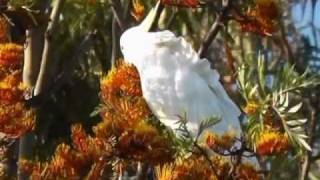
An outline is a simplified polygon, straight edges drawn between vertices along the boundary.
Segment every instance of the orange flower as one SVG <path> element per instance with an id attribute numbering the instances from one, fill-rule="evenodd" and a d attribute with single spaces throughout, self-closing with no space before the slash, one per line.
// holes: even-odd
<path id="1" fill-rule="evenodd" d="M 98 138 L 104 138 L 114 136 L 117 138 L 116 146 L 119 156 L 125 159 L 131 159 L 141 161 L 145 161 L 153 164 L 160 163 L 172 160 L 173 151 L 168 140 L 161 136 L 161 133 L 154 127 L 145 121 L 152 117 L 152 113 L 142 95 L 139 74 L 135 67 L 131 65 L 123 63 L 120 63 L 119 65 L 111 70 L 106 77 L 102 78 L 101 83 L 101 98 L 104 104 L 100 114 L 103 120 L 103 121 L 92 129 Z"/>
<path id="2" fill-rule="evenodd" d="M 289 146 L 288 138 L 287 135 L 281 133 L 274 130 L 264 130 L 260 135 L 256 142 L 256 152 L 260 155 L 270 155 L 282 153 L 288 150 Z"/>
<path id="3" fill-rule="evenodd" d="M 9 68 L 15 68 L 22 64 L 23 56 L 23 47 L 19 45 L 11 43 L 8 43 L 4 44 L 0 44 L 0 67 Z"/>
<path id="4" fill-rule="evenodd" d="M 250 115 L 254 115 L 256 113 L 259 106 L 256 102 L 250 101 L 249 101 L 244 109 L 243 109 L 246 114 Z"/>
<path id="5" fill-rule="evenodd" d="M 29 109 L 24 103 L 24 95 L 25 87 L 22 83 L 22 73 L 20 69 L 15 70 L 9 69 L 19 60 L 14 59 L 21 55 L 17 55 L 15 58 L 13 54 L 18 53 L 20 47 L 14 44 L 10 44 L 2 45 L 0 43 L 0 107 L 0 132 L 4 133 L 7 137 L 16 138 L 33 129 L 35 122 L 35 113 L 33 109 Z M 8 61 L 15 62 L 7 67 L 1 67 L 1 63 Z M 3 55 L 7 53 L 8 56 Z M 7 57 L 8 59 L 4 58 L 2 57 Z"/>
<path id="6" fill-rule="evenodd" d="M 21 82 L 21 76 L 22 76 L 20 71 L 15 71 L 17 72 L 10 73 L 0 72 L 0 103 L 3 104 L 7 105 L 16 103 L 20 101 L 23 101 L 24 97 L 23 98 L 25 88 L 24 87 Z"/>
<path id="7" fill-rule="evenodd" d="M 111 146 L 106 140 L 103 141 L 97 138 L 93 138 L 85 133 L 80 124 L 72 126 L 72 138 L 74 146 L 72 147 L 63 143 L 58 145 L 52 158 L 50 161 L 41 163 L 40 162 L 22 161 L 19 163 L 19 167 L 26 175 L 30 175 L 31 179 L 81 179 L 80 177 L 87 174 L 88 179 L 100 179 L 103 173 L 104 168 L 108 162 L 103 156 L 109 156 L 112 151 Z"/>
<path id="8" fill-rule="evenodd" d="M 235 137 L 232 133 L 228 132 L 226 132 L 222 135 L 220 136 L 208 131 L 206 131 L 204 135 L 204 141 L 209 148 L 213 150 L 218 152 L 222 152 L 226 150 L 230 150 L 233 145 L 234 145 L 235 141 Z"/>
<path id="9" fill-rule="evenodd" d="M 140 84 L 140 79 L 139 74 L 136 68 L 132 65 L 131 65 L 123 63 L 117 67 L 112 68 L 108 75 L 101 79 L 101 93 L 102 101 L 106 103 L 107 102 L 113 98 L 111 97 L 130 96 L 142 96 L 142 92 Z"/>
<path id="10" fill-rule="evenodd" d="M 235 174 L 235 179 L 240 180 L 259 180 L 258 172 L 256 170 L 251 164 L 245 163 L 247 164 L 240 164 L 240 165 L 236 167 Z"/>
<path id="11" fill-rule="evenodd" d="M 84 158 L 88 161 L 98 161 L 100 157 L 104 154 L 110 154 L 112 150 L 112 148 L 109 142 L 108 142 L 104 139 L 96 137 L 92 137 L 86 134 L 86 133 L 80 124 L 77 124 L 72 126 L 71 130 L 72 134 L 71 135 L 74 147 L 81 155 Z"/>
<path id="12" fill-rule="evenodd" d="M 185 159 L 178 159 L 173 163 L 169 164 L 165 164 L 161 166 L 156 167 L 156 174 L 157 180 L 187 180 L 191 179 L 208 180 L 215 180 L 224 179 L 228 176 L 230 168 L 231 167 L 227 161 L 221 157 L 217 156 L 213 156 L 210 158 L 211 164 L 207 159 L 202 156 L 197 156 L 193 155 Z"/>
<path id="13" fill-rule="evenodd" d="M 161 166 L 157 166 L 155 169 L 155 173 L 156 177 L 157 180 L 173 180 L 172 175 L 174 171 L 174 164 L 170 164 L 172 163 L 168 164 L 165 164 Z"/>
<path id="14" fill-rule="evenodd" d="M 134 66 L 128 64 L 122 63 L 118 67 L 114 68 L 110 71 L 106 77 L 102 78 L 101 83 L 101 98 L 105 105 L 101 111 L 101 115 L 104 121 L 94 128 L 96 134 L 105 134 L 107 133 L 102 131 L 106 128 L 115 135 L 119 136 L 126 130 L 132 129 L 141 121 L 150 117 L 151 116 L 151 112 L 146 102 L 142 96 L 142 90 L 141 90 L 139 74 Z"/>
<path id="15" fill-rule="evenodd" d="M 13 138 L 17 138 L 24 134 L 25 133 L 33 129 L 35 121 L 35 112 L 31 109 L 32 110 L 27 109 L 23 103 L 20 102 L 12 105 L 1 105 L 0 108 L 0 132 L 4 133 L 7 136 Z"/>
<path id="16" fill-rule="evenodd" d="M 133 11 L 132 9 L 131 14 L 135 19 L 136 21 L 140 21 L 142 18 L 144 14 L 145 9 L 140 0 L 133 0 Z"/>
<path id="17" fill-rule="evenodd" d="M 172 6 L 184 7 L 193 8 L 197 7 L 197 6 L 199 2 L 198 0 L 160 0 L 162 4 L 164 4 Z"/>
<path id="18" fill-rule="evenodd" d="M 278 9 L 276 4 L 274 1 L 270 0 L 257 0 L 255 5 L 254 7 L 249 9 L 245 16 L 245 20 L 241 18 L 236 21 L 240 22 L 242 30 L 244 31 L 256 33 L 265 36 L 269 36 L 273 34 L 275 30 L 275 22 L 279 15 Z"/>
<path id="19" fill-rule="evenodd" d="M 246 180 L 259 180 L 258 174 L 255 168 L 251 164 L 245 163 L 236 165 L 233 172 L 232 170 L 233 164 L 226 158 L 216 155 L 210 156 L 210 164 L 207 159 L 202 156 L 197 156 L 193 155 L 185 159 L 177 159 L 174 163 L 166 164 L 159 166 L 155 167 L 155 172 L 157 180 L 189 180 L 193 179 L 206 180 L 211 180 L 230 179 L 231 171 L 233 179 Z"/>
<path id="20" fill-rule="evenodd" d="M 116 149 L 119 151 L 120 157 L 132 159 L 139 161 L 147 162 L 153 164 L 157 164 L 165 162 L 172 161 L 173 150 L 167 140 L 159 134 L 157 129 L 143 121 L 141 121 L 134 129 L 126 131 L 119 137 L 119 141 L 117 144 Z"/>

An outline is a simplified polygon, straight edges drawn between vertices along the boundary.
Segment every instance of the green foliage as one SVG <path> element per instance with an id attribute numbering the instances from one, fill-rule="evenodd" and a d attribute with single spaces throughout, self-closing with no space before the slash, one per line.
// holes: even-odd
<path id="1" fill-rule="evenodd" d="M 303 148 L 312 151 L 306 140 L 308 137 L 305 132 L 305 126 L 308 120 L 301 114 L 301 110 L 304 103 L 305 92 L 310 89 L 315 87 L 320 84 L 320 79 L 316 76 L 309 76 L 307 72 L 300 75 L 294 70 L 294 66 L 286 64 L 277 74 L 271 75 L 274 81 L 270 82 L 266 82 L 265 63 L 260 54 L 259 56 L 256 65 L 252 63 L 244 64 L 239 68 L 238 75 L 238 84 L 240 88 L 240 92 L 247 104 L 250 103 L 255 104 L 256 108 L 254 113 L 248 115 L 248 120 L 247 129 L 248 135 L 253 143 L 260 133 L 265 127 L 264 126 L 265 117 L 271 115 L 272 121 L 280 121 L 282 125 L 279 129 L 283 129 L 290 139 L 292 144 L 297 146 L 297 148 Z"/>

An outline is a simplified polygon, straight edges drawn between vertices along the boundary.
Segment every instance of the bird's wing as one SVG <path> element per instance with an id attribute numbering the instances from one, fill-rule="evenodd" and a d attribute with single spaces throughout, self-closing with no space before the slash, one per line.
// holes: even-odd
<path id="1" fill-rule="evenodd" d="M 185 39 L 181 37 L 176 37 L 171 31 L 162 31 L 160 32 L 149 33 L 153 42 L 158 53 L 158 57 L 162 57 L 162 59 L 170 59 L 172 58 L 183 71 L 177 73 L 175 81 L 176 83 L 176 92 L 179 99 L 180 106 L 180 111 L 185 111 L 191 120 L 198 123 L 200 121 L 213 115 L 219 115 L 222 117 L 222 121 L 217 125 L 219 129 L 227 130 L 230 125 L 240 133 L 241 130 L 238 118 L 241 113 L 239 109 L 230 98 L 219 81 L 220 76 L 218 72 L 210 68 L 210 62 L 206 59 L 200 59 L 197 53 Z M 165 47 L 166 51 L 166 55 L 159 55 Z M 179 73 L 184 75 L 180 77 Z"/>
<path id="2" fill-rule="evenodd" d="M 175 39 L 176 40 L 171 41 L 173 47 L 180 46 L 179 50 L 180 54 L 183 54 L 183 59 L 179 59 L 185 63 L 189 62 L 191 70 L 193 70 L 206 82 L 210 89 L 215 95 L 218 99 L 219 105 L 222 112 L 223 121 L 222 124 L 226 123 L 230 125 L 231 123 L 237 131 L 241 131 L 240 125 L 238 119 L 241 113 L 241 112 L 237 106 L 230 98 L 222 85 L 219 81 L 220 77 L 219 73 L 215 70 L 211 68 L 211 65 L 207 59 L 200 59 L 198 54 L 193 48 L 190 43 L 188 43 L 185 39 L 180 37 Z"/>

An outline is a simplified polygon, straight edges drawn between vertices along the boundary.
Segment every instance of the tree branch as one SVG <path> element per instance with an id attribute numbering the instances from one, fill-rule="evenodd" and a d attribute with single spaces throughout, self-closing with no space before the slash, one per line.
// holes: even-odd
<path id="1" fill-rule="evenodd" d="M 309 135 L 308 144 L 310 145 L 311 149 L 313 149 L 315 138 L 314 133 L 316 129 L 317 121 L 317 112 L 316 108 L 314 108 L 313 104 L 310 102 L 312 97 L 307 98 L 307 102 L 308 108 L 311 114 L 310 123 L 308 130 L 308 137 Z M 308 151 L 304 156 L 302 167 L 301 166 L 300 180 L 307 180 L 311 162 L 312 160 L 312 152 Z"/>
<path id="2" fill-rule="evenodd" d="M 53 9 L 50 16 L 50 21 L 47 28 L 45 35 L 45 41 L 41 62 L 41 66 L 38 78 L 36 84 L 35 88 L 34 93 L 35 96 L 41 93 L 46 87 L 50 80 L 50 65 L 49 63 L 51 58 L 52 48 L 51 49 L 52 43 L 52 36 L 55 32 L 59 17 L 65 0 L 56 0 L 53 6 Z"/>
<path id="3" fill-rule="evenodd" d="M 34 27 L 30 27 L 30 28 L 26 30 L 26 36 L 24 54 L 23 77 L 23 83 L 28 86 L 29 91 L 28 95 L 32 96 L 32 92 L 37 80 L 38 75 L 41 61 L 41 57 L 43 49 L 44 42 L 44 38 L 45 26 L 41 22 L 40 24 L 37 22 L 38 25 Z M 23 159 L 32 159 L 33 153 L 33 146 L 35 143 L 35 137 L 33 132 L 27 132 L 24 136 L 20 137 L 19 141 L 19 145 L 18 154 L 19 161 Z M 43 0 L 36 3 L 34 7 L 39 13 L 40 16 L 45 16 L 45 11 L 49 5 L 49 0 Z M 17 178 L 20 180 L 28 179 L 26 175 L 22 173 L 18 167 Z"/>
<path id="4" fill-rule="evenodd" d="M 205 58 L 208 52 L 208 50 L 213 40 L 214 40 L 218 33 L 221 29 L 223 21 L 224 21 L 228 11 L 230 7 L 230 1 L 228 0 L 222 0 L 223 2 L 222 8 L 220 12 L 217 16 L 214 22 L 209 31 L 202 42 L 200 47 L 198 51 L 200 58 Z"/>
<path id="5" fill-rule="evenodd" d="M 118 58 L 120 53 L 119 44 L 119 26 L 117 22 L 116 23 L 116 19 L 114 16 L 112 23 L 112 49 L 111 60 L 111 64 L 113 67 L 116 63 L 117 59 Z"/>
<path id="6" fill-rule="evenodd" d="M 48 96 L 53 93 L 60 89 L 64 84 L 70 80 L 73 70 L 77 61 L 83 54 L 83 53 L 88 51 L 88 50 L 91 46 L 94 39 L 96 35 L 96 32 L 89 32 L 83 39 L 77 48 L 75 48 L 73 57 L 70 61 L 66 61 L 66 62 L 63 67 L 63 69 L 55 79 L 45 90 L 46 90 L 34 97 L 29 100 L 28 103 L 30 105 L 38 106 L 45 102 L 46 101 Z"/>
<path id="7" fill-rule="evenodd" d="M 33 89 L 36 83 L 39 71 L 41 59 L 41 55 L 43 48 L 43 36 L 44 32 L 43 28 L 39 27 L 38 27 L 27 30 L 26 31 L 26 39 L 24 52 L 24 56 L 23 77 L 23 82 L 28 88 Z"/>
<path id="8" fill-rule="evenodd" d="M 120 0 L 109 0 L 109 2 L 111 5 L 112 11 L 117 22 L 120 28 L 120 29 L 122 32 L 127 29 L 128 25 L 128 24 L 125 19 L 123 13 L 124 11 L 122 6 Z"/>

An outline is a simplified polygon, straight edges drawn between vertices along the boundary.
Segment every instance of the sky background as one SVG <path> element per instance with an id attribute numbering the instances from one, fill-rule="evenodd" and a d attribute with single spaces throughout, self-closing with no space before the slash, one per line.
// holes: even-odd
<path id="1" fill-rule="evenodd" d="M 312 28 L 311 28 L 310 24 L 312 21 L 312 9 L 311 0 L 306 0 L 307 2 L 304 14 L 303 15 L 303 10 L 302 3 L 294 6 L 292 8 L 292 17 L 296 25 L 296 26 L 302 34 L 308 38 L 311 44 L 312 45 L 318 48 L 318 51 L 313 54 L 314 57 L 318 58 L 310 62 L 311 69 L 316 71 L 320 73 L 320 49 L 319 51 L 320 43 L 320 3 L 318 0 L 314 11 L 315 12 L 314 16 L 314 20 L 313 22 L 317 30 L 316 37 L 316 41 L 315 38 L 312 32 Z M 306 27 L 308 28 L 303 28 Z"/>
<path id="2" fill-rule="evenodd" d="M 297 5 L 292 7 L 292 12 L 293 18 L 296 24 L 296 27 L 299 28 L 306 26 L 312 21 L 312 11 L 311 0 L 307 0 L 307 4 L 304 15 L 303 14 L 302 5 L 300 4 Z M 318 0 L 316 5 L 315 12 L 315 16 L 314 23 L 318 30 L 317 34 L 318 38 L 318 43 L 320 40 L 319 38 L 320 20 L 320 4 Z M 302 30 L 303 34 L 310 38 L 310 42 L 314 45 L 315 42 L 314 39 L 312 35 L 311 28 L 304 28 L 300 30 Z M 318 44 L 318 46 L 319 46 L 319 42 Z"/>

